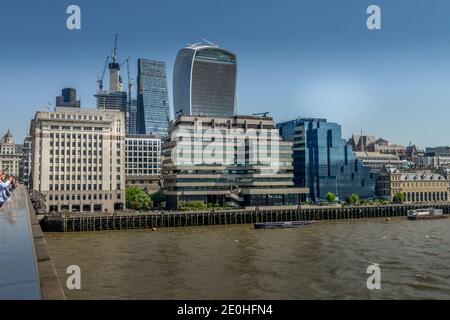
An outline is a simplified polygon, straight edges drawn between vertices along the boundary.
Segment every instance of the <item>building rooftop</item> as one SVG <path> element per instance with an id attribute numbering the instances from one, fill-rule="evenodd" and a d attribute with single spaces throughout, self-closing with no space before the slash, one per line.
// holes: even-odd
<path id="1" fill-rule="evenodd" d="M 393 154 L 389 154 L 377 152 L 355 151 L 357 152 L 354 152 L 357 158 L 370 158 L 375 159 L 373 158 L 384 159 L 395 160 L 399 160 L 399 158 L 398 156 Z"/>
<path id="2" fill-rule="evenodd" d="M 423 172 L 410 172 L 406 173 L 402 173 L 400 176 L 400 180 L 407 181 L 418 181 L 416 180 L 425 181 L 442 180 L 446 180 L 446 178 L 442 175 L 437 173 Z"/>

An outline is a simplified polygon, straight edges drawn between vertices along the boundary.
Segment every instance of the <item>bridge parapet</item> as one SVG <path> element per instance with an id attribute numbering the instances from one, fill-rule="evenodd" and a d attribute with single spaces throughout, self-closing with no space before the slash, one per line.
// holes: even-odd
<path id="1" fill-rule="evenodd" d="M 29 197 L 27 190 L 20 184 L 12 194 L 10 199 L 0 208 L 0 299 L 24 299 L 28 300 L 49 299 L 64 299 L 65 296 L 56 272 L 55 267 L 49 255 L 46 242 Z"/>

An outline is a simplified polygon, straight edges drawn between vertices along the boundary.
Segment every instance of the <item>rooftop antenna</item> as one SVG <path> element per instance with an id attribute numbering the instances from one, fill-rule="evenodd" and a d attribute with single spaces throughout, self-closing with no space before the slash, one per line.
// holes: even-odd
<path id="1" fill-rule="evenodd" d="M 210 45 L 216 47 L 218 47 L 218 45 L 213 43 L 212 42 L 207 40 L 203 38 L 201 39 L 204 43 L 205 42 Z"/>
<path id="2" fill-rule="evenodd" d="M 362 128 L 361 127 L 361 137 L 360 135 L 361 143 L 361 150 L 363 153 L 364 149 L 364 145 L 363 132 Z"/>

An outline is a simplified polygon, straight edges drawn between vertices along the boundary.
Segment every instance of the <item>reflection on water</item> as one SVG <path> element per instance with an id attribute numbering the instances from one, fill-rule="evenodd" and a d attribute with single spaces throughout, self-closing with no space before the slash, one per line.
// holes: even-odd
<path id="1" fill-rule="evenodd" d="M 319 222 L 314 226 L 290 229 L 254 230 L 251 225 L 207 228 L 188 228 L 152 231 L 140 230 L 83 233 L 47 233 L 46 237 L 51 255 L 56 265 L 63 285 L 66 279 L 65 268 L 72 264 L 80 265 L 82 274 L 82 288 L 79 292 L 66 290 L 67 297 L 78 299 L 108 298 L 139 299 L 420 299 L 450 299 L 450 277 L 448 267 L 450 259 L 450 220 L 418 221 L 408 221 L 404 218 L 395 218 L 389 222 L 379 219 L 354 220 L 347 222 Z M 372 262 L 381 266 L 381 290 L 368 290 L 366 286 L 366 269 Z"/>

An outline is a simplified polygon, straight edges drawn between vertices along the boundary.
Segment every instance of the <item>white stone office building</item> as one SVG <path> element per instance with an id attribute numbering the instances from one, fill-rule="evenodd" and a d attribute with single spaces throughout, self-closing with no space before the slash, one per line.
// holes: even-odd
<path id="1" fill-rule="evenodd" d="M 23 155 L 18 149 L 15 143 L 14 138 L 9 128 L 7 132 L 3 137 L 0 138 L 0 169 L 4 170 L 5 174 L 19 178 L 20 172 L 20 166 L 22 159 Z"/>
<path id="2" fill-rule="evenodd" d="M 58 107 L 53 111 L 37 112 L 31 126 L 32 152 L 32 188 L 46 196 L 46 208 L 48 212 L 79 212 L 83 213 L 102 212 L 112 212 L 124 209 L 125 195 L 125 121 L 124 113 L 114 110 L 104 110 Z"/>
<path id="3" fill-rule="evenodd" d="M 125 162 L 126 184 L 129 186 L 136 186 L 150 193 L 158 191 L 160 187 L 161 167 L 161 138 L 154 135 L 138 135 L 127 135 L 125 144 L 126 150 Z"/>

